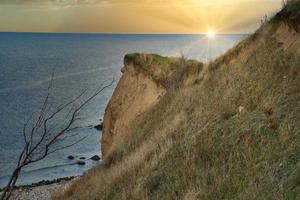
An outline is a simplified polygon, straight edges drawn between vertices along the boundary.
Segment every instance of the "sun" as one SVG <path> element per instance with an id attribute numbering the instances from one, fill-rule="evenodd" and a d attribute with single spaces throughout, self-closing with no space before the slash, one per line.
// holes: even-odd
<path id="1" fill-rule="evenodd" d="M 214 39 L 216 35 L 216 33 L 213 29 L 209 29 L 206 34 L 209 39 Z"/>

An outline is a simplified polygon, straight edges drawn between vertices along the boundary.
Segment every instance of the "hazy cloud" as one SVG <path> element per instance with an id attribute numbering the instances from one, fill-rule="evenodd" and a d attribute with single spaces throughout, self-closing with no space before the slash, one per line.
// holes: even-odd
<path id="1" fill-rule="evenodd" d="M 130 3 L 138 4 L 159 5 L 166 5 L 164 6 L 173 5 L 196 6 L 198 5 L 205 6 L 203 5 L 228 4 L 235 4 L 245 2 L 258 2 L 263 0 L 260 0 L 239 0 L 238 2 L 235 0 L 0 0 L 0 5 L 54 5 L 58 6 L 60 5 L 64 6 L 81 5 L 85 5 L 102 3 L 119 4 L 132 4 Z M 279 1 L 277 0 L 264 0 L 265 1 Z"/>
<path id="2" fill-rule="evenodd" d="M 105 0 L 0 0 L 0 4 L 15 5 L 23 5 L 27 4 L 38 5 L 71 5 L 88 4 L 93 4 L 101 2 L 105 2 Z"/>
<path id="3" fill-rule="evenodd" d="M 197 33 L 207 31 L 209 28 L 214 29 L 218 32 L 250 32 L 254 30 L 259 23 L 262 15 L 268 14 L 269 16 L 281 7 L 281 0 L 0 0 L 0 31 L 62 32 L 97 32 L 120 33 Z"/>
<path id="4" fill-rule="evenodd" d="M 90 4 L 107 3 L 112 3 L 112 4 L 116 3 L 121 4 L 140 3 L 142 4 L 149 3 L 153 4 L 154 3 L 171 3 L 175 2 L 177 3 L 181 1 L 173 0 L 0 0 L 0 6 L 1 4 L 8 5 L 63 5 L 61 6 L 70 5 L 68 6 L 75 5 L 82 5 L 86 4 L 86 5 Z M 183 1 L 180 3 L 186 3 L 194 0 L 185 0 L 187 1 Z"/>

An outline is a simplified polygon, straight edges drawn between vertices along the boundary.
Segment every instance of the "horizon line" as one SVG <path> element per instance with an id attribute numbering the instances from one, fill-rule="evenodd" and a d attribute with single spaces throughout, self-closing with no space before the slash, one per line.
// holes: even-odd
<path id="1" fill-rule="evenodd" d="M 32 31 L 34 32 L 28 31 L 0 31 L 0 33 L 19 33 L 38 34 L 80 34 L 85 35 L 83 34 L 90 35 L 206 35 L 208 34 L 204 32 L 202 33 L 124 33 L 126 32 L 122 33 L 104 32 L 38 32 Z M 246 35 L 253 34 L 249 32 L 241 33 L 236 33 L 232 32 L 234 33 L 216 33 L 216 35 Z"/>

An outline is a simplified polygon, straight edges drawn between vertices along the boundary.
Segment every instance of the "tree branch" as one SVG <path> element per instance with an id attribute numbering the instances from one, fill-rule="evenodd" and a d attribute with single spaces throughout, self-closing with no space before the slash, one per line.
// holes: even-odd
<path id="1" fill-rule="evenodd" d="M 32 117 L 36 114 L 32 114 L 29 118 L 24 124 L 22 132 L 24 141 L 24 146 L 18 158 L 17 165 L 11 176 L 7 185 L 0 198 L 0 200 L 8 200 L 10 197 L 17 181 L 20 173 L 23 167 L 42 160 L 52 153 L 71 147 L 77 144 L 87 138 L 88 136 L 82 137 L 74 142 L 58 147 L 52 148 L 60 142 L 65 140 L 68 136 L 73 137 L 76 135 L 68 135 L 73 131 L 81 127 L 75 126 L 73 127 L 74 123 L 79 119 L 80 111 L 86 106 L 97 96 L 102 92 L 109 87 L 114 83 L 114 79 L 108 84 L 102 87 L 102 86 L 97 90 L 89 97 L 77 106 L 74 104 L 86 94 L 87 90 L 85 90 L 73 99 L 64 104 L 60 104 L 53 112 L 49 114 L 49 102 L 53 85 L 54 76 L 52 74 L 51 80 L 47 89 L 47 93 L 37 117 L 35 121 Z M 53 121 L 57 120 L 57 116 L 65 111 L 68 107 L 72 107 L 69 111 L 65 118 L 69 118 L 66 124 L 59 130 L 55 131 L 54 127 L 49 128 L 49 124 L 53 119 Z M 27 132 L 28 126 L 31 121 L 32 125 L 30 132 Z M 61 136 L 65 136 L 64 139 L 60 140 Z"/>

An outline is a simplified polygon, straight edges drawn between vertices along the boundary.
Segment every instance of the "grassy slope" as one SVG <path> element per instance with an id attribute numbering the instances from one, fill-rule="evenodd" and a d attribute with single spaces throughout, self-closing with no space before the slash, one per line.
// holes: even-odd
<path id="1" fill-rule="evenodd" d="M 159 104 L 140 121 L 132 137 L 127 139 L 117 150 L 109 155 L 102 165 L 92 170 L 66 192 L 56 199 L 212 199 L 300 199 L 300 193 L 300 51 L 283 50 L 284 44 L 271 34 L 274 30 L 270 24 L 209 65 L 201 75 L 193 78 L 201 81 L 193 82 L 179 89 L 170 91 Z M 238 112 L 240 106 L 244 108 L 242 112 Z"/>
<path id="2" fill-rule="evenodd" d="M 153 54 L 140 54 L 136 53 L 134 54 L 130 54 L 125 56 L 124 61 L 126 65 L 132 63 L 136 70 L 143 73 L 147 74 L 155 81 L 169 89 L 175 85 L 180 84 L 184 82 L 192 75 L 199 74 L 203 68 L 203 64 L 198 61 L 192 60 L 186 60 L 184 57 L 180 58 L 164 57 L 159 55 Z"/>

